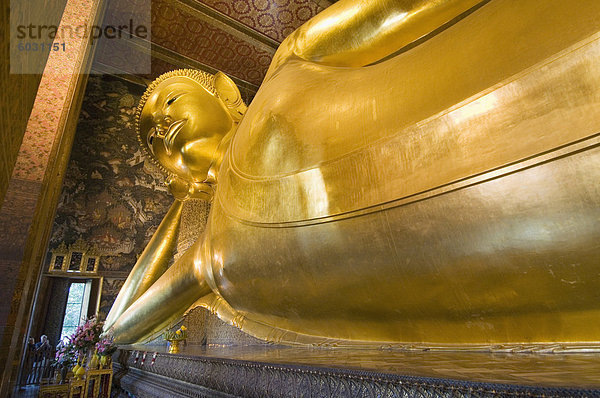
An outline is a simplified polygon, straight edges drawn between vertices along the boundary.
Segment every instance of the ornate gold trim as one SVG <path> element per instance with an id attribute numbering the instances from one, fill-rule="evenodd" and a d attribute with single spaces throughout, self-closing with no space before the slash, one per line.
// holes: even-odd
<path id="1" fill-rule="evenodd" d="M 80 238 L 76 242 L 69 246 L 62 242 L 56 249 L 51 250 L 52 258 L 49 267 L 48 272 L 54 274 L 76 274 L 93 275 L 98 273 L 98 268 L 102 252 L 96 247 L 88 244 Z M 72 260 L 78 261 L 78 265 L 71 267 Z"/>

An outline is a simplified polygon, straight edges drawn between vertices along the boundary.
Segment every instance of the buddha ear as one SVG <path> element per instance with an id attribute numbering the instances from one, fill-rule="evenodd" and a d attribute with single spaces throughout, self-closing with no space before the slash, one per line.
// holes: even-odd
<path id="1" fill-rule="evenodd" d="M 213 82 L 220 99 L 224 102 L 232 117 L 236 121 L 241 120 L 247 108 L 243 101 L 239 90 L 235 83 L 227 76 L 223 72 L 219 72 L 214 75 Z"/>
<path id="2" fill-rule="evenodd" d="M 166 184 L 171 194 L 178 200 L 184 201 L 189 198 L 190 194 L 191 187 L 191 183 L 188 182 L 176 176 L 172 176 L 167 179 Z"/>
<path id="3" fill-rule="evenodd" d="M 172 176 L 167 179 L 166 184 L 168 187 L 169 191 L 177 200 L 184 201 L 191 198 L 204 199 L 202 200 L 211 201 L 214 194 L 214 186 L 208 183 L 189 182 L 176 176 Z"/>

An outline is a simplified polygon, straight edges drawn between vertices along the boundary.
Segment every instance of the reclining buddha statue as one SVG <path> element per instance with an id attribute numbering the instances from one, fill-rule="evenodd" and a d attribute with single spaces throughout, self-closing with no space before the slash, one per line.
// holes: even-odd
<path id="1" fill-rule="evenodd" d="M 569 2 L 562 0 L 341 0 L 313 18 L 283 41 L 256 96 L 247 108 L 233 82 L 225 75 L 183 70 L 163 74 L 146 90 L 138 109 L 138 135 L 147 153 L 169 176 L 169 185 L 176 201 L 129 276 L 105 324 L 122 344 L 142 341 L 176 320 L 192 305 L 202 305 L 247 333 L 267 341 L 292 344 L 450 349 L 474 349 L 518 346 L 576 348 L 598 347 L 600 336 L 600 1 Z M 169 267 L 182 201 L 199 197 L 213 201 L 204 234 Z"/>

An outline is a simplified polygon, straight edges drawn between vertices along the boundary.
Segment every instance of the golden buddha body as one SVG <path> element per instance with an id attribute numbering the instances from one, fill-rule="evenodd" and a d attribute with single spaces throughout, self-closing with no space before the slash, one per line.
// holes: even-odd
<path id="1" fill-rule="evenodd" d="M 254 101 L 246 111 L 232 82 L 223 75 L 193 79 L 183 71 L 163 78 L 149 89 L 140 106 L 140 137 L 149 154 L 171 175 L 171 188 L 177 198 L 215 194 L 205 234 L 165 273 L 169 250 L 141 257 L 107 320 L 119 342 L 139 342 L 178 317 L 193 304 L 205 306 L 252 335 L 279 343 L 469 348 L 562 343 L 565 347 L 595 346 L 600 335 L 600 246 L 599 138 L 600 122 L 600 2 L 580 1 L 576 8 L 564 1 L 382 1 L 363 3 L 341 0 L 284 40 Z M 171 243 L 177 216 L 167 215 L 162 231 L 152 241 Z"/>

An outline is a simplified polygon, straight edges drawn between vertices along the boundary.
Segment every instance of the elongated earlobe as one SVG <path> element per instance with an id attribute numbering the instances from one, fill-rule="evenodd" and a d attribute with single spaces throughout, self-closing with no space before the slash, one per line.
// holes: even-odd
<path id="1" fill-rule="evenodd" d="M 190 182 L 174 176 L 168 179 L 166 182 L 170 192 L 177 200 L 184 201 L 192 198 L 205 200 L 207 201 L 211 201 L 214 194 L 214 187 L 206 182 Z M 211 182 L 215 185 L 216 180 Z"/>
<path id="2" fill-rule="evenodd" d="M 236 121 L 241 120 L 247 108 L 243 101 L 239 90 L 236 84 L 228 76 L 221 72 L 219 72 L 214 75 L 213 83 L 221 100 L 224 102 L 232 117 Z"/>

